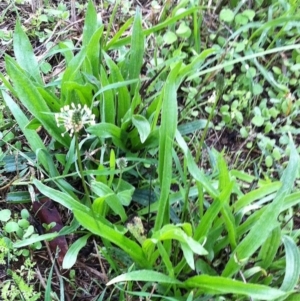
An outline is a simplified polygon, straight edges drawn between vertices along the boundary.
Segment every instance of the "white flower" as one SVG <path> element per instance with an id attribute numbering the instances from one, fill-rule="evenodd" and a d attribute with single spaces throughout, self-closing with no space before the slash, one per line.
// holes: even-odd
<path id="1" fill-rule="evenodd" d="M 70 135 L 71 137 L 74 133 L 78 133 L 85 125 L 94 125 L 95 123 L 95 116 L 89 108 L 85 105 L 82 107 L 79 103 L 77 106 L 73 103 L 71 103 L 71 107 L 68 105 L 64 106 L 59 113 L 55 113 L 55 119 L 58 127 L 62 126 L 67 130 L 61 135 L 64 136 L 68 131 Z"/>
<path id="2" fill-rule="evenodd" d="M 127 159 L 123 157 L 119 158 L 116 160 L 117 167 L 122 170 L 123 169 L 127 167 Z"/>

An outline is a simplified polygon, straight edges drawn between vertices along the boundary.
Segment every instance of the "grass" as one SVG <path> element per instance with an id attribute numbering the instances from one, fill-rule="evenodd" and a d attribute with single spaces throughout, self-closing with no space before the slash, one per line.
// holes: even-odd
<path id="1" fill-rule="evenodd" d="M 4 200 L 0 212 L 0 269 L 5 271 L 1 295 L 2 300 L 185 300 L 297 300 L 300 268 L 298 211 L 299 207 L 299 52 L 299 6 L 297 2 L 255 1 L 250 6 L 232 1 L 227 4 L 181 1 L 177 3 L 154 1 L 135 6 L 129 1 L 115 2 L 109 1 L 99 4 L 75 2 L 77 17 L 67 4 L 45 4 L 26 22 L 26 12 L 21 11 L 23 3 L 13 2 L 0 16 L 6 22 L 14 15 L 14 30 L 0 29 L 1 41 L 6 53 L 1 54 L 5 61 L 0 73 L 1 129 L 1 193 Z M 70 19 L 76 20 L 76 24 L 66 25 Z"/>

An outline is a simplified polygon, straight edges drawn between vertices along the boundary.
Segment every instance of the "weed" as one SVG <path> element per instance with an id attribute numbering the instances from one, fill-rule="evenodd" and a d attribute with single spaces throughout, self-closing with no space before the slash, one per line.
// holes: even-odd
<path id="1" fill-rule="evenodd" d="M 108 24 L 100 20 L 92 1 L 87 6 L 81 45 L 75 48 L 71 41 L 60 43 L 47 55 L 64 57 L 65 68 L 61 75 L 45 84 L 42 74 L 52 69 L 37 60 L 27 35 L 18 20 L 13 36 L 14 58 L 6 54 L 5 63 L 8 80 L 2 75 L 2 96 L 35 157 L 30 178 L 23 179 L 22 185 L 31 192 L 33 202 L 42 194 L 70 211 L 72 221 L 59 232 L 27 239 L 32 236 L 30 225 L 24 227 L 13 221 L 5 210 L 6 232 L 15 233 L 19 240 L 12 245 L 16 249 L 47 238 L 77 233 L 79 237 L 71 245 L 62 262 L 62 268 L 73 268 L 81 251 L 92 235 L 97 237 L 97 255 L 104 274 L 101 256 L 109 263 L 109 281 L 100 298 L 118 298 L 123 301 L 130 296 L 146 297 L 155 300 L 207 300 L 214 298 L 273 300 L 288 300 L 297 286 L 300 268 L 300 256 L 297 245 L 298 233 L 293 224 L 279 219 L 299 204 L 299 192 L 294 187 L 299 175 L 299 156 L 292 135 L 296 133 L 298 102 L 296 98 L 298 74 L 297 62 L 299 45 L 294 42 L 298 27 L 295 4 L 272 3 L 271 8 L 250 9 L 231 0 L 228 7 L 220 8 L 215 30 L 203 37 L 198 30 L 203 22 L 208 23 L 209 9 L 194 2 L 180 1 L 175 6 L 168 2 L 162 6 L 158 24 L 143 30 L 142 14 L 139 9 L 112 34 L 119 7 L 116 2 Z M 219 152 L 209 145 L 209 136 L 212 126 L 217 135 L 223 129 L 235 130 L 245 139 L 240 148 L 257 146 L 261 153 L 257 161 L 250 162 L 259 165 L 255 175 L 228 167 L 224 150 Z M 292 52 L 284 62 L 284 72 L 275 64 L 270 65 L 281 53 Z M 50 298 L 53 264 L 48 277 L 45 298 Z M 131 3 L 125 1 L 120 7 L 122 12 L 131 15 Z M 66 7 L 61 3 L 59 19 L 68 19 Z M 48 10 L 47 15 L 54 18 L 56 13 Z M 189 137 L 201 128 L 201 134 Z M 193 120 L 203 115 L 205 120 Z M 43 127 L 42 135 L 36 130 Z M 146 61 L 146 54 L 152 58 Z"/>

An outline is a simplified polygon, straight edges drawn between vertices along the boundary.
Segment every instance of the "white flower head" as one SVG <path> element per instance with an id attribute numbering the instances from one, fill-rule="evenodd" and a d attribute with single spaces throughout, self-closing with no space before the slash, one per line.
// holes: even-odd
<path id="1" fill-rule="evenodd" d="M 127 159 L 123 157 L 119 158 L 116 160 L 117 167 L 122 170 L 123 169 L 127 167 L 127 163 L 128 163 Z"/>
<path id="2" fill-rule="evenodd" d="M 94 125 L 95 123 L 95 116 L 89 108 L 85 105 L 82 107 L 79 103 L 77 106 L 73 103 L 71 103 L 71 107 L 68 105 L 62 107 L 60 112 L 59 113 L 55 113 L 55 119 L 58 127 L 62 126 L 67 130 L 61 135 L 64 136 L 68 131 L 70 135 L 71 137 L 74 133 L 78 133 L 84 126 L 89 125 Z"/>

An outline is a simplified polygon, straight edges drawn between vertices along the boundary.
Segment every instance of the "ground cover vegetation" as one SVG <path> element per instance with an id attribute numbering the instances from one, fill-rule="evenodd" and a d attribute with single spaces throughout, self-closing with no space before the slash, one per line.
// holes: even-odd
<path id="1" fill-rule="evenodd" d="M 299 190 L 300 28 L 299 1 L 258 0 L 250 1 L 89 1 L 31 3 L 20 1 L 1 1 L 0 48 L 0 159 L 0 251 L 0 300 L 186 300 L 190 301 L 221 300 L 299 300 L 300 255 L 299 250 Z"/>

